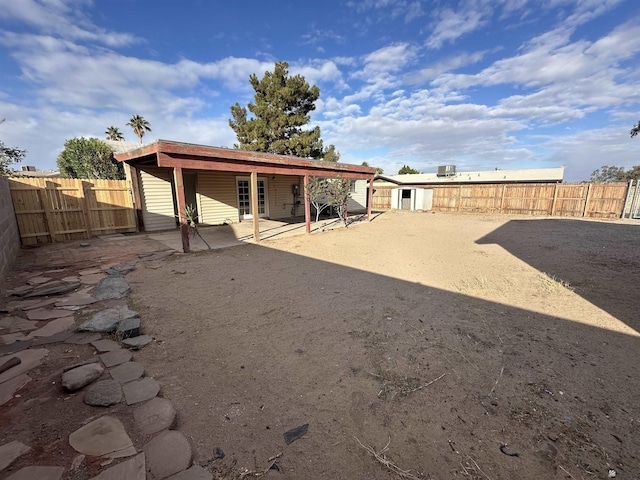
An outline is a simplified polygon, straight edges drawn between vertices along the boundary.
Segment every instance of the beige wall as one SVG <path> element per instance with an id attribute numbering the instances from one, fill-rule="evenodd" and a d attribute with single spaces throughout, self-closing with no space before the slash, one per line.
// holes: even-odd
<path id="1" fill-rule="evenodd" d="M 237 189 L 236 178 L 248 175 L 232 172 L 198 172 L 197 182 L 198 200 L 198 208 L 200 223 L 207 225 L 216 225 L 228 222 L 238 222 L 239 218 L 237 198 Z M 295 210 L 295 215 L 304 215 L 303 193 L 302 178 L 295 176 L 267 175 L 260 175 L 259 178 L 265 178 L 267 185 L 267 198 L 269 218 L 274 219 L 288 218 L 294 215 L 293 210 L 294 200 L 292 189 L 293 184 L 298 185 L 300 194 L 298 198 L 300 203 Z"/>
<path id="2" fill-rule="evenodd" d="M 0 177 L 0 292 L 4 292 L 5 288 L 5 279 L 17 259 L 20 249 L 20 240 L 18 228 L 8 183 L 6 178 Z"/>
<path id="3" fill-rule="evenodd" d="M 197 179 L 197 195 L 199 219 L 200 223 L 206 225 L 218 225 L 227 222 L 234 223 L 239 221 L 239 215 L 237 205 L 237 199 L 236 174 L 229 172 L 198 172 Z"/>
<path id="4" fill-rule="evenodd" d="M 173 198 L 173 192 L 171 180 L 172 170 L 168 168 L 154 168 L 148 167 L 140 171 L 141 192 L 143 207 L 143 216 L 145 231 L 156 231 L 176 228 L 176 215 Z"/>
<path id="5" fill-rule="evenodd" d="M 280 219 L 304 215 L 304 211 L 303 182 L 301 177 L 293 176 L 274 176 L 272 175 L 268 177 L 268 190 L 269 218 L 274 219 Z M 300 202 L 294 210 L 294 197 L 292 191 L 292 185 L 298 185 L 299 196 L 296 199 Z"/>

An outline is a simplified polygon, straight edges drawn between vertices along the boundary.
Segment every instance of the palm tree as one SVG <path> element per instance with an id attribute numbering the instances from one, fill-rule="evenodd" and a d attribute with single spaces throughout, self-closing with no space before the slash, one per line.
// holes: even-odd
<path id="1" fill-rule="evenodd" d="M 145 130 L 150 132 L 151 130 L 149 122 L 139 115 L 133 115 L 130 120 L 126 125 L 132 127 L 133 130 L 136 136 L 138 136 L 140 140 L 140 143 L 142 143 L 142 139 L 145 133 Z"/>
<path id="2" fill-rule="evenodd" d="M 122 133 L 120 132 L 118 127 L 114 126 L 109 126 L 105 132 L 106 138 L 107 140 L 120 141 L 124 141 L 124 137 Z"/>

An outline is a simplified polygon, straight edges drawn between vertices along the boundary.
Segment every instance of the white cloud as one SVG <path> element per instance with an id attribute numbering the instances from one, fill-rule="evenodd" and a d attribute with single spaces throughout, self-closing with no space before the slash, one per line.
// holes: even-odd
<path id="1" fill-rule="evenodd" d="M 564 136 L 556 135 L 547 139 L 543 145 L 554 152 L 549 159 L 553 163 L 566 165 L 567 181 L 577 181 L 588 180 L 592 172 L 603 165 L 616 166 L 629 168 L 640 163 L 637 159 L 640 148 L 637 140 L 629 137 L 631 125 L 620 125 L 588 130 Z"/>
<path id="2" fill-rule="evenodd" d="M 54 34 L 69 40 L 89 41 L 103 44 L 112 47 L 120 47 L 140 42 L 141 40 L 132 34 L 113 32 L 97 27 L 83 12 L 82 7 L 89 5 L 91 1 L 81 0 L 0 0 L 0 18 L 17 20 L 38 28 L 42 32 L 48 34 Z"/>
<path id="3" fill-rule="evenodd" d="M 472 9 L 469 5 L 465 5 L 456 12 L 450 9 L 445 9 L 439 12 L 433 31 L 425 43 L 427 47 L 433 49 L 439 49 L 446 43 L 452 43 L 464 35 L 476 30 L 485 23 L 487 19 L 487 15 L 492 12 L 488 9 Z"/>

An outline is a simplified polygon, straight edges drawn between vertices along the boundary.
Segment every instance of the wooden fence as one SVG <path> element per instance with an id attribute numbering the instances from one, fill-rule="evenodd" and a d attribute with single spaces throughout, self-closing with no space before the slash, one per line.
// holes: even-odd
<path id="1" fill-rule="evenodd" d="M 480 184 L 436 185 L 425 187 L 417 187 L 403 186 L 398 188 L 427 188 L 433 190 L 433 210 L 445 212 L 463 212 L 517 214 L 574 217 L 609 218 L 621 218 L 629 185 L 625 183 L 591 183 L 569 184 L 565 183 L 549 184 L 531 183 L 529 184 Z M 372 209 L 391 209 L 391 192 L 395 187 L 378 187 L 374 185 Z"/>
<path id="2" fill-rule="evenodd" d="M 22 244 L 29 245 L 91 238 L 96 235 L 130 232 L 137 231 L 129 182 L 116 180 L 89 180 L 37 178 L 9 178 L 9 184 Z"/>

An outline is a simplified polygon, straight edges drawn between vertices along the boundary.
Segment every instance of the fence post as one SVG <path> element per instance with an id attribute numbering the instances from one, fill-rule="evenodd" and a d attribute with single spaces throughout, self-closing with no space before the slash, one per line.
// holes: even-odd
<path id="1" fill-rule="evenodd" d="M 504 197 L 505 199 L 506 184 L 503 184 L 502 189 L 501 197 L 500 202 L 500 206 L 499 213 L 501 214 L 503 213 Z"/>
<path id="2" fill-rule="evenodd" d="M 85 223 L 85 227 L 87 239 L 91 239 L 91 227 L 89 210 L 89 206 L 88 195 L 90 195 L 91 185 L 89 182 L 82 181 L 77 185 L 81 195 L 80 201 L 83 209 L 83 214 Z"/>
<path id="3" fill-rule="evenodd" d="M 459 185 L 458 194 L 458 200 L 457 211 L 459 212 L 461 211 L 461 207 L 462 189 L 462 184 Z"/>
<path id="4" fill-rule="evenodd" d="M 626 214 L 627 207 L 631 193 L 633 187 L 634 181 L 635 180 L 631 179 L 628 184 L 627 191 L 625 198 L 625 201 L 623 206 L 621 218 L 625 218 Z M 631 213 L 630 211 L 629 218 L 631 218 Z M 638 188 L 637 185 L 636 188 Z"/>
<path id="5" fill-rule="evenodd" d="M 53 220 L 51 216 L 51 212 L 49 206 L 49 202 L 48 195 L 46 195 L 46 185 L 43 187 L 38 187 L 37 192 L 38 199 L 44 212 L 44 217 L 46 228 L 49 234 L 50 239 L 53 244 L 55 241 L 55 226 Z"/>
<path id="6" fill-rule="evenodd" d="M 551 216 L 554 216 L 555 214 L 556 209 L 556 205 L 558 189 L 558 183 L 555 183 L 554 188 L 554 194 L 552 202 L 551 212 Z"/>
<path id="7" fill-rule="evenodd" d="M 589 200 L 592 187 L 593 183 L 589 183 L 585 201 L 584 209 L 582 215 L 582 217 L 585 217 L 587 212 Z"/>

